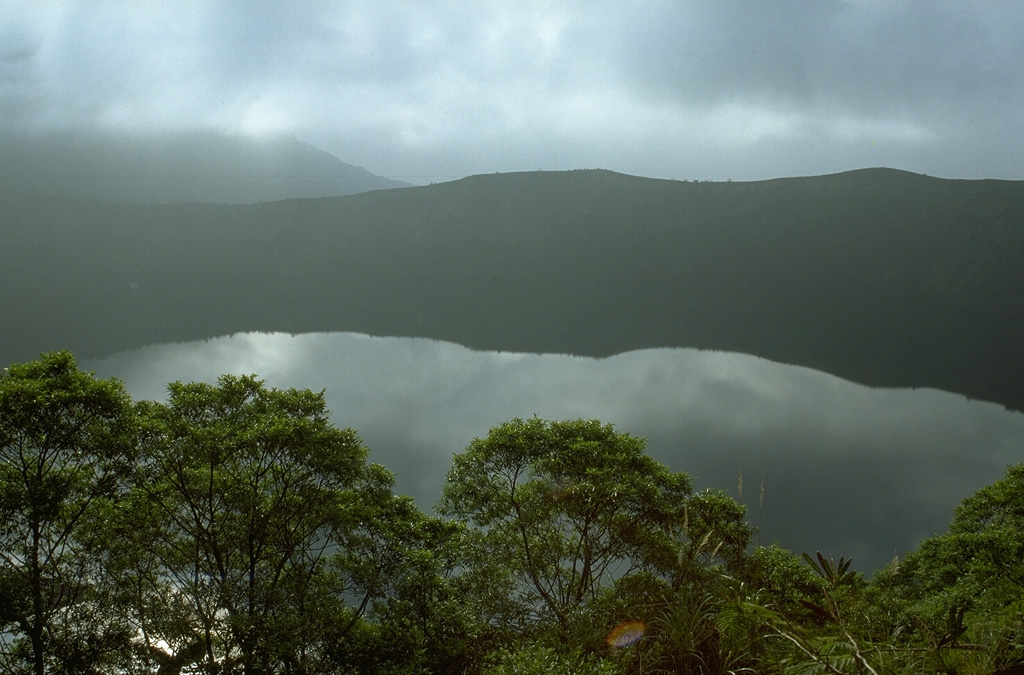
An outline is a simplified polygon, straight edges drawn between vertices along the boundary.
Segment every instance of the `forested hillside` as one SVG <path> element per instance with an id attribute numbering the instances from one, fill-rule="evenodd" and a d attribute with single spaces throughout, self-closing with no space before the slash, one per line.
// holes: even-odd
<path id="1" fill-rule="evenodd" d="M 345 331 L 438 338 L 482 349 L 560 352 L 598 356 L 647 347 L 692 347 L 743 352 L 818 369 L 870 385 L 936 387 L 1024 410 L 1024 182 L 943 180 L 891 170 L 866 170 L 828 176 L 743 183 L 693 183 L 646 179 L 599 171 L 483 175 L 443 184 L 324 199 L 291 200 L 257 205 L 120 205 L 4 194 L 0 206 L 0 312 L 6 327 L 0 339 L 0 360 L 35 358 L 42 350 L 68 348 L 85 357 L 156 342 L 196 339 L 242 331 Z"/>

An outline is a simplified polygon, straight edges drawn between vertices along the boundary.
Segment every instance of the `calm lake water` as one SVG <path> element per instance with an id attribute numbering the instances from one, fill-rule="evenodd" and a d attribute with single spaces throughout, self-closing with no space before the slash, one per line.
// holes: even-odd
<path id="1" fill-rule="evenodd" d="M 883 390 L 864 387 L 809 369 L 778 364 L 747 355 L 682 349 L 636 351 L 601 360 L 568 356 L 470 351 L 458 345 L 427 340 L 338 334 L 243 334 L 194 343 L 159 345 L 80 363 L 82 368 L 122 379 L 135 399 L 164 399 L 168 381 L 214 381 L 221 373 L 257 374 L 273 386 L 325 389 L 335 424 L 356 429 L 371 451 L 371 459 L 396 473 L 396 490 L 414 496 L 423 509 L 430 509 L 440 494 L 452 456 L 497 423 L 535 414 L 546 419 L 596 418 L 648 440 L 648 453 L 673 469 L 690 473 L 698 487 L 719 487 L 746 503 L 762 544 L 776 542 L 796 552 L 821 550 L 825 555 L 853 557 L 854 567 L 868 573 L 915 546 L 921 539 L 946 530 L 954 507 L 965 497 L 1002 476 L 1007 464 L 1024 461 L 1024 415 L 936 390 Z"/>

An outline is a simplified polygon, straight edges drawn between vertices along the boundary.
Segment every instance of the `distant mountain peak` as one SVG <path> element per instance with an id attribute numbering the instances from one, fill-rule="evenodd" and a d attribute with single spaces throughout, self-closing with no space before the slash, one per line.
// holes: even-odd
<path id="1" fill-rule="evenodd" d="M 259 137 L 228 134 L 212 130 L 199 130 L 194 132 L 117 135 L 106 133 L 64 132 L 25 138 L 10 137 L 0 140 L 0 180 L 5 189 L 43 194 L 130 203 L 251 203 L 296 198 L 341 196 L 374 190 L 405 187 L 409 184 L 377 176 L 362 167 L 351 165 L 288 134 Z"/>

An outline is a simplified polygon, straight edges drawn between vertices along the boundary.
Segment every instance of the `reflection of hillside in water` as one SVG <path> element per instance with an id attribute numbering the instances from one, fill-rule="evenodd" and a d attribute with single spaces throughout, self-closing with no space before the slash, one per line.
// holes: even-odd
<path id="1" fill-rule="evenodd" d="M 646 348 L 689 347 L 755 354 L 778 362 L 800 364 L 873 386 L 929 386 L 1024 410 L 1024 362 L 1018 357 L 1024 338 L 1024 181 L 947 181 L 891 170 L 863 170 L 828 176 L 742 183 L 691 183 L 630 177 L 606 171 L 540 172 L 478 176 L 448 183 L 323 199 L 298 199 L 236 206 L 107 204 L 0 194 L 0 315 L 14 330 L 0 332 L 0 361 L 26 360 L 58 347 L 96 357 L 139 346 L 260 330 L 299 333 L 331 331 L 436 338 L 479 349 L 603 356 Z"/>
<path id="2" fill-rule="evenodd" d="M 493 426 L 512 417 L 597 418 L 649 440 L 649 453 L 672 468 L 689 472 L 698 486 L 722 487 L 734 495 L 742 472 L 752 522 L 762 521 L 761 543 L 778 542 L 793 550 L 852 556 L 858 569 L 871 570 L 915 545 L 919 539 L 947 529 L 954 505 L 982 486 L 1000 478 L 1006 465 L 1019 460 L 1024 441 L 1024 415 L 934 390 L 873 390 L 809 369 L 787 366 L 740 354 L 689 350 L 647 350 L 601 359 L 554 355 L 476 352 L 442 341 L 341 334 L 243 334 L 200 342 L 149 347 L 82 364 L 83 368 L 123 379 L 135 398 L 162 398 L 167 381 L 213 380 L 221 373 L 256 373 L 274 386 L 325 389 L 336 425 L 356 428 L 371 450 L 371 459 L 395 471 L 399 490 L 413 495 L 427 509 L 438 496 L 452 455 Z M 757 513 L 762 476 L 765 494 L 763 512 Z"/>

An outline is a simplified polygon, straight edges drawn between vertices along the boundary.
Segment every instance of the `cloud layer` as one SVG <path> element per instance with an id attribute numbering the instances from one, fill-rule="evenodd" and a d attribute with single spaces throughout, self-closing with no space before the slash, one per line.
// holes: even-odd
<path id="1" fill-rule="evenodd" d="M 1021 178 L 1024 43 L 1019 36 L 1024 6 L 1012 0 L 944 0 L 891 3 L 872 0 L 793 0 L 765 4 L 723 0 L 636 3 L 504 2 L 318 2 L 300 3 L 201 1 L 174 3 L 54 2 L 5 4 L 0 7 L 0 111 L 6 132 L 21 133 L 68 127 L 144 131 L 211 127 L 241 133 L 287 132 L 381 174 L 430 181 L 493 171 L 600 167 L 644 175 L 683 178 L 755 178 L 820 173 L 881 165 L 951 177 Z"/>

